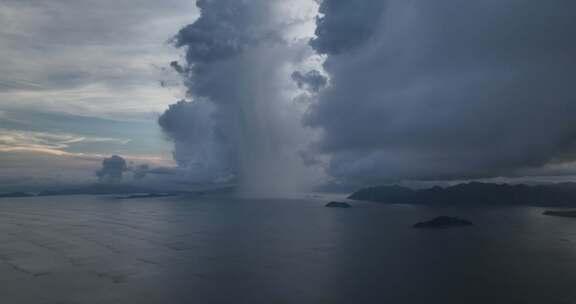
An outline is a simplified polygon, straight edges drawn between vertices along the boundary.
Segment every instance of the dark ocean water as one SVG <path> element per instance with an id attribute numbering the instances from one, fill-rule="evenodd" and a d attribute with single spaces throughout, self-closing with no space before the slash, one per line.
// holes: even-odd
<path id="1" fill-rule="evenodd" d="M 77 303 L 343 303 L 576 303 L 576 219 L 543 216 L 540 208 L 475 208 L 400 206 L 356 202 L 353 209 L 333 209 L 323 207 L 327 200 L 288 200 L 188 199 L 178 198 L 119 200 L 103 197 L 78 196 L 0 200 L 0 303 L 68 304 Z M 435 231 L 412 229 L 413 224 L 440 215 L 460 216 L 473 221 L 476 226 Z"/>

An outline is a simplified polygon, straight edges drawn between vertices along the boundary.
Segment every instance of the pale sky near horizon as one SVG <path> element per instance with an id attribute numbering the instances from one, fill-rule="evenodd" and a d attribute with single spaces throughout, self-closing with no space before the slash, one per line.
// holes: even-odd
<path id="1" fill-rule="evenodd" d="M 194 1 L 186 0 L 153 1 L 149 0 L 132 1 L 128 0 L 113 1 L 69 0 L 38 1 L 28 0 L 0 0 L 0 65 L 2 69 L 0 76 L 0 183 L 4 184 L 37 178 L 45 182 L 50 179 L 91 180 L 103 157 L 113 154 L 125 155 L 132 160 L 155 164 L 171 164 L 170 145 L 165 141 L 155 120 L 168 106 L 183 97 L 183 90 L 179 85 L 179 78 L 169 67 L 170 61 L 179 59 L 182 53 L 168 43 L 181 27 L 194 21 L 199 15 Z"/>

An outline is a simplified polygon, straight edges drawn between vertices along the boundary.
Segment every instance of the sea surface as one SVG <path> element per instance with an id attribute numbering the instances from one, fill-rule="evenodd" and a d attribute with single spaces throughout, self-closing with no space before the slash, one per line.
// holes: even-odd
<path id="1" fill-rule="evenodd" d="M 576 219 L 544 216 L 541 208 L 527 207 L 499 208 L 481 207 L 434 207 L 354 202 L 351 209 L 324 208 L 327 199 L 317 197 L 306 199 L 219 199 L 165 198 L 122 200 L 99 196 L 70 196 L 8 199 L 0 199 L 0 303 L 14 304 L 137 303 L 187 304 L 220 303 L 319 303 L 576 303 Z M 412 224 L 440 215 L 458 216 L 471 220 L 476 226 L 441 230 L 421 230 L 412 228 Z"/>

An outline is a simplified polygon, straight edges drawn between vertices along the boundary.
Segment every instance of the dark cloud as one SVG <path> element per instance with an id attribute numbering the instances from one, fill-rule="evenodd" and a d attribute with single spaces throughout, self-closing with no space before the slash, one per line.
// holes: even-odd
<path id="1" fill-rule="evenodd" d="M 182 72 L 191 102 L 180 102 L 172 106 L 160 119 L 160 125 L 175 143 L 174 156 L 181 168 L 189 168 L 190 176 L 198 182 L 220 180 L 235 176 L 242 189 L 248 192 L 259 191 L 276 192 L 279 187 L 286 188 L 302 181 L 293 177 L 300 164 L 297 153 L 292 152 L 300 147 L 297 138 L 301 127 L 297 112 L 287 94 L 281 94 L 287 88 L 295 86 L 286 67 L 301 59 L 302 49 L 309 49 L 306 41 L 289 41 L 282 35 L 286 25 L 296 22 L 282 13 L 281 8 L 287 2 L 278 0 L 253 0 L 249 1 L 227 0 L 203 0 L 196 2 L 202 13 L 196 21 L 180 30 L 174 40 L 176 46 L 186 50 L 186 63 L 182 66 L 173 63 L 173 67 Z"/>
<path id="2" fill-rule="evenodd" d="M 309 90 L 315 93 L 319 92 L 319 91 L 326 86 L 328 81 L 326 77 L 316 70 L 312 70 L 305 73 L 299 71 L 295 71 L 292 75 L 292 79 L 296 82 L 299 88 Z"/>
<path id="3" fill-rule="evenodd" d="M 319 20 L 317 33 L 319 37 L 311 43 L 319 52 L 329 54 L 325 67 L 331 77 L 330 86 L 322 91 L 319 103 L 312 108 L 306 120 L 308 124 L 323 129 L 323 138 L 318 144 L 319 151 L 331 157 L 327 172 L 341 179 L 369 182 L 405 179 L 458 179 L 516 175 L 555 163 L 562 163 L 576 160 L 576 122 L 573 118 L 576 106 L 572 81 L 576 76 L 575 43 L 576 21 L 572 13 L 576 8 L 574 1 L 456 1 L 367 1 L 364 7 L 371 9 L 363 12 L 336 1 L 326 0 L 322 5 L 323 18 Z"/>
<path id="4" fill-rule="evenodd" d="M 195 22 L 181 29 L 174 39 L 177 47 L 187 46 L 186 57 L 189 63 L 217 61 L 232 57 L 241 53 L 247 46 L 261 42 L 269 29 L 259 23 L 269 18 L 271 6 L 261 1 L 255 1 L 250 5 L 246 1 L 230 0 L 198 0 L 196 4 L 202 13 L 200 18 Z"/>
<path id="5" fill-rule="evenodd" d="M 311 45 L 319 52 L 325 54 L 335 55 L 355 48 L 369 39 L 378 30 L 378 26 L 386 6 L 387 0 L 368 0 L 360 1 L 338 0 L 324 0 L 321 4 L 319 11 L 321 15 L 317 19 L 316 37 L 311 41 Z"/>
<path id="6" fill-rule="evenodd" d="M 128 171 L 127 163 L 124 158 L 119 156 L 115 155 L 105 159 L 102 162 L 102 168 L 96 172 L 100 182 L 107 183 L 118 183 L 122 181 L 123 176 L 124 172 Z"/>
<path id="7" fill-rule="evenodd" d="M 186 69 L 180 65 L 181 64 L 177 61 L 172 61 L 170 64 L 170 65 L 176 72 L 180 74 L 184 74 L 186 73 Z"/>
<path id="8" fill-rule="evenodd" d="M 203 101 L 195 101 L 193 102 L 181 101 L 173 105 L 159 117 L 158 122 L 165 134 L 174 141 L 175 147 L 173 156 L 179 167 L 190 169 L 192 175 L 190 179 L 201 181 L 214 180 L 220 177 L 230 175 L 233 171 L 234 161 L 232 152 L 228 141 L 223 134 L 219 134 L 218 126 L 216 124 L 215 117 L 217 108 L 215 104 Z"/>

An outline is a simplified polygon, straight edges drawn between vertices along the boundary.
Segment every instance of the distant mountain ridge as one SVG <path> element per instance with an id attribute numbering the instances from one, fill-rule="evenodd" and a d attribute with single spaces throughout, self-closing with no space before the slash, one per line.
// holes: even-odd
<path id="1" fill-rule="evenodd" d="M 0 193 L 0 198 L 14 198 L 56 196 L 81 195 L 129 195 L 131 196 L 121 198 L 126 199 L 164 197 L 180 195 L 193 195 L 216 194 L 222 194 L 232 192 L 234 187 L 228 186 L 223 186 L 210 188 L 206 187 L 197 189 L 183 190 L 169 190 L 144 186 L 124 184 L 96 183 L 94 184 L 77 185 L 68 187 L 54 187 L 50 189 L 38 192 L 14 192 Z"/>
<path id="2" fill-rule="evenodd" d="M 380 186 L 367 188 L 357 191 L 348 197 L 353 200 L 370 201 L 397 204 L 414 204 L 437 205 L 447 204 L 462 205 L 519 205 L 576 207 L 576 183 L 571 182 L 543 185 L 533 185 L 517 184 L 519 185 L 471 182 L 448 187 L 435 187 L 417 190 L 399 186 Z"/>

